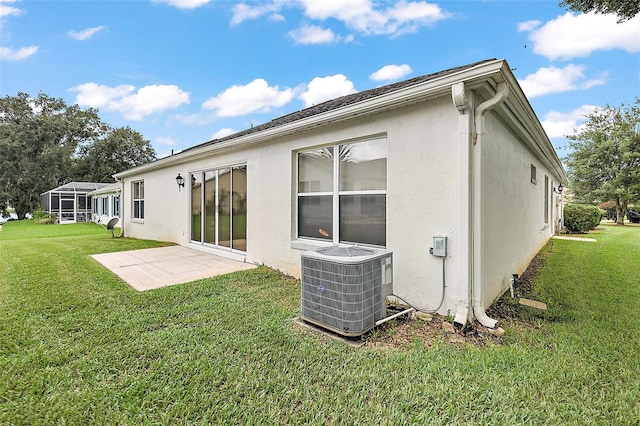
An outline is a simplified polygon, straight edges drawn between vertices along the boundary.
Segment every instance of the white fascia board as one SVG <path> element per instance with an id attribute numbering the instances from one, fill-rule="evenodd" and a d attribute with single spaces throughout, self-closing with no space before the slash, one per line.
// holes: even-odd
<path id="1" fill-rule="evenodd" d="M 408 87 L 349 105 L 261 131 L 231 139 L 223 142 L 213 143 L 168 157 L 124 171 L 114 174 L 114 178 L 119 179 L 150 171 L 184 163 L 196 158 L 218 152 L 234 150 L 323 126 L 404 106 L 413 104 L 444 95 L 450 95 L 451 85 L 460 81 L 464 81 L 470 84 L 479 83 L 493 77 L 497 81 L 503 81 L 500 75 L 505 60 L 496 60 L 483 64 Z"/>
<path id="2" fill-rule="evenodd" d="M 510 93 L 516 96 L 509 96 L 506 102 L 501 105 L 498 109 L 507 113 L 508 118 L 508 122 L 512 123 L 513 127 L 518 129 L 520 134 L 526 139 L 528 145 L 536 154 L 541 161 L 554 170 L 558 178 L 565 184 L 569 183 L 563 166 L 552 144 L 534 111 L 513 74 L 509 71 L 508 73 L 504 73 L 504 77 L 510 87 Z"/>

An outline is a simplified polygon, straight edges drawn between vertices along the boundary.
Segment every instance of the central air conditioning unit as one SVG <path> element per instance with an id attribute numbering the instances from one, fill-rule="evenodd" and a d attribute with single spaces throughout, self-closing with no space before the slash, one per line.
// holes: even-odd
<path id="1" fill-rule="evenodd" d="M 360 336 L 373 328 L 376 322 L 386 316 L 386 297 L 392 294 L 392 252 L 385 250 L 354 246 L 346 246 L 339 245 L 301 253 L 301 319 L 348 337 Z"/>

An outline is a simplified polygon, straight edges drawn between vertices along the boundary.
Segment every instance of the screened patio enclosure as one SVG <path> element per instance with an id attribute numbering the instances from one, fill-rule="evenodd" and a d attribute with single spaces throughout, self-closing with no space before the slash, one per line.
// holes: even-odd
<path id="1" fill-rule="evenodd" d="M 109 183 L 79 182 L 70 182 L 44 193 L 40 194 L 40 203 L 44 212 L 48 214 L 55 213 L 59 223 L 73 223 L 90 221 L 92 216 L 92 206 L 91 197 L 88 193 L 104 187 L 111 184 Z"/>

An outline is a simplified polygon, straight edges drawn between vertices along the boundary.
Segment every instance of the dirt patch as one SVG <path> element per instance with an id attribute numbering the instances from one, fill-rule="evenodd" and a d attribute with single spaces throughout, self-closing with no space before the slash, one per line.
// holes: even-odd
<path id="1" fill-rule="evenodd" d="M 465 345 L 472 345 L 478 347 L 501 344 L 502 338 L 480 324 L 477 321 L 462 328 L 453 324 L 452 320 L 444 316 L 433 314 L 429 320 L 420 319 L 416 317 L 404 316 L 383 324 L 363 337 L 367 346 L 386 348 L 393 348 L 404 349 L 418 345 L 432 347 L 437 344 L 448 344 L 456 346 Z"/>

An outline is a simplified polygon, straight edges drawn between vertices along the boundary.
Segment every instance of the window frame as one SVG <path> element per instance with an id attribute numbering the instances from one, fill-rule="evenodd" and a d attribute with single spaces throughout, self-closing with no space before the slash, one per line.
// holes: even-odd
<path id="1" fill-rule="evenodd" d="M 535 185 L 537 185 L 537 170 L 535 165 L 533 164 L 531 164 L 530 174 L 531 174 L 530 182 Z"/>
<path id="2" fill-rule="evenodd" d="M 244 184 L 237 187 L 236 178 L 241 185 L 242 181 L 239 177 L 234 177 L 238 171 L 244 170 L 245 177 L 248 173 L 248 164 L 244 162 L 225 166 L 211 167 L 194 170 L 188 173 L 191 186 L 189 190 L 190 229 L 189 242 L 195 244 L 240 254 L 247 254 L 246 242 L 248 238 L 247 231 L 247 211 L 246 206 L 248 195 L 248 182 L 246 176 Z M 201 184 L 198 196 L 199 220 L 199 230 L 194 233 L 194 216 L 193 211 L 194 207 L 193 186 L 197 181 Z M 236 231 L 243 228 L 237 228 L 236 226 L 243 223 L 239 218 L 243 213 L 245 217 L 243 233 L 245 242 L 244 247 L 239 238 L 235 240 Z M 239 195 L 238 189 L 244 189 L 245 196 L 243 209 L 238 209 L 235 204 Z M 207 232 L 206 219 L 208 215 L 212 216 L 213 235 L 208 236 Z M 224 195 L 225 181 L 221 180 L 224 175 L 228 175 L 230 192 Z M 229 234 L 221 234 L 221 229 L 226 229 L 221 220 L 228 219 Z M 207 185 L 213 185 L 212 199 L 207 199 Z M 228 213 L 221 213 L 224 202 L 228 203 Z M 227 242 L 223 237 L 228 236 L 228 245 L 223 243 Z M 207 206 L 207 200 L 214 203 Z M 198 239 L 194 239 L 194 234 L 198 235 Z M 207 175 L 212 177 L 207 180 Z"/>
<path id="3" fill-rule="evenodd" d="M 112 197 L 113 201 L 113 216 L 118 217 L 120 217 L 120 195 L 115 195 Z"/>
<path id="4" fill-rule="evenodd" d="M 548 226 L 550 219 L 550 180 L 548 175 L 545 175 L 544 188 L 544 223 Z"/>
<path id="5" fill-rule="evenodd" d="M 103 196 L 101 200 L 101 214 L 105 216 L 108 216 L 109 214 L 109 197 L 107 196 Z"/>
<path id="6" fill-rule="evenodd" d="M 132 220 L 137 221 L 144 221 L 144 180 L 133 181 L 131 186 L 132 192 L 132 197 L 131 195 L 132 203 L 132 210 L 131 214 Z M 138 197 L 136 197 L 136 185 L 138 188 Z M 136 210 L 136 204 L 138 207 Z"/>
<path id="7" fill-rule="evenodd" d="M 388 163 L 388 144 L 386 135 L 379 135 L 363 139 L 343 141 L 317 147 L 308 147 L 295 152 L 295 202 L 295 238 L 299 240 L 316 241 L 334 244 L 356 244 L 375 247 L 386 247 L 387 243 L 386 229 L 387 221 L 387 203 Z M 340 146 L 379 141 L 384 141 L 385 149 L 385 182 L 384 189 L 358 190 L 347 190 L 341 189 L 341 171 Z M 341 219 L 340 201 L 342 196 L 360 196 L 363 195 L 384 195 L 384 224 L 385 230 L 384 245 L 380 245 L 353 241 L 348 241 L 341 239 L 340 225 Z M 326 148 L 332 148 L 332 191 L 320 191 L 300 192 L 300 159 L 302 154 Z M 332 201 L 332 223 L 331 236 L 325 238 L 300 235 L 300 198 L 330 197 Z"/>

